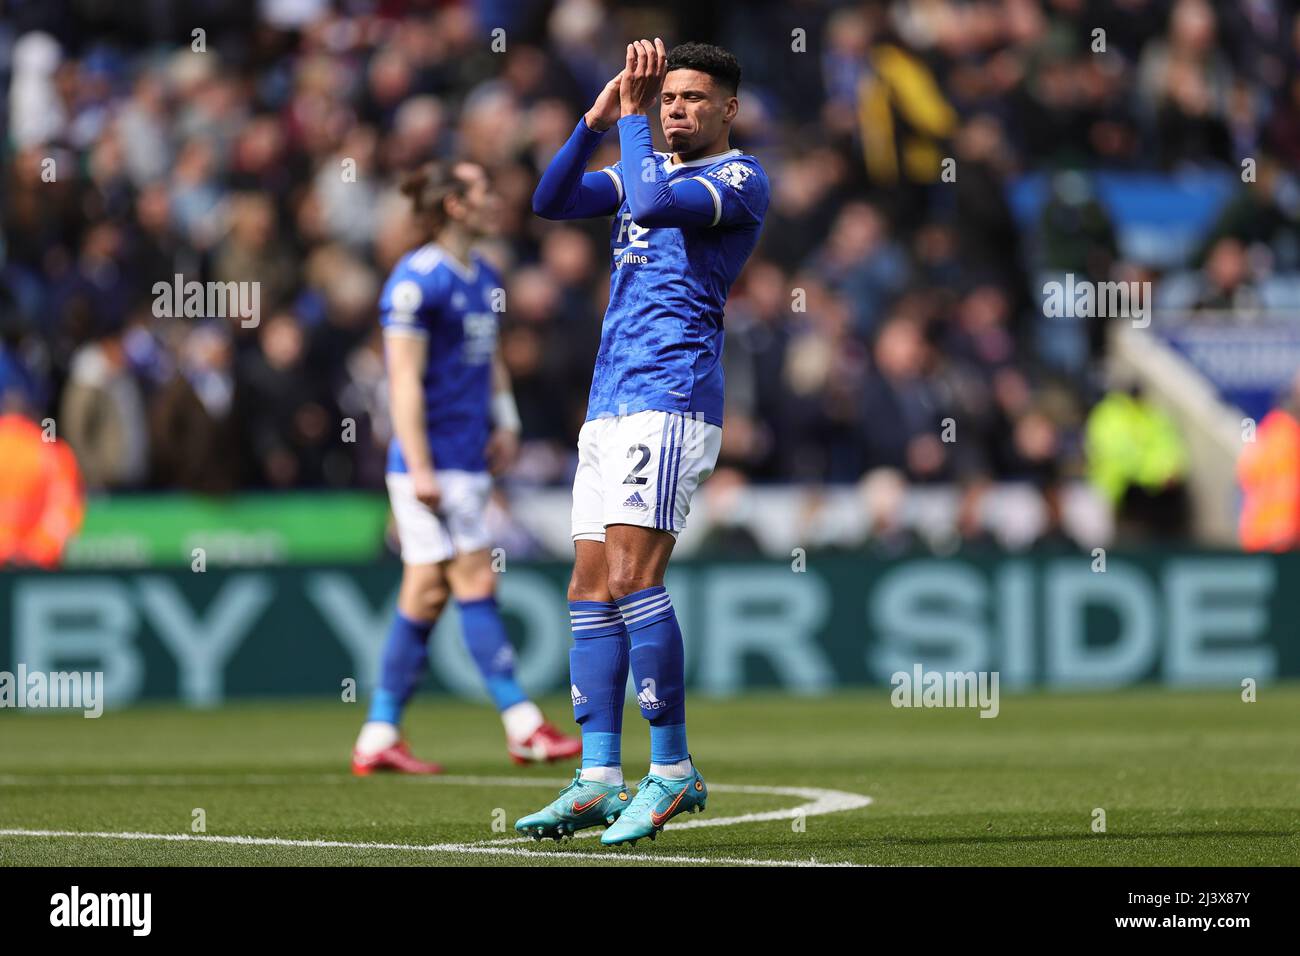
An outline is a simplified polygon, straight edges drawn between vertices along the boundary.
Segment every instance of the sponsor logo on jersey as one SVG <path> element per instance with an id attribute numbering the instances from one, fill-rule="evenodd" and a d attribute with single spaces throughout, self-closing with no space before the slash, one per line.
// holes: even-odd
<path id="1" fill-rule="evenodd" d="M 463 342 L 462 360 L 468 365 L 483 365 L 489 362 L 495 352 L 497 340 L 497 317 L 489 312 L 470 312 L 464 314 L 462 320 L 464 337 Z"/>
<path id="2" fill-rule="evenodd" d="M 615 240 L 614 261 L 616 268 L 620 268 L 624 265 L 640 265 L 648 263 L 648 256 L 634 250 L 649 249 L 648 236 L 651 229 L 637 225 L 633 220 L 630 213 L 626 212 L 621 215 L 618 234 Z M 620 248 L 616 246 L 625 240 L 627 244 Z"/>

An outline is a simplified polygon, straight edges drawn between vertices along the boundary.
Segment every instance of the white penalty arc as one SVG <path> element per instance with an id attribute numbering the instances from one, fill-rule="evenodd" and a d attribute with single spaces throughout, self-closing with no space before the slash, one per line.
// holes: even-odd
<path id="1" fill-rule="evenodd" d="M 121 831 L 42 830 L 10 828 L 0 830 L 0 837 L 92 839 L 304 848 L 333 848 L 494 856 L 521 859 L 541 857 L 585 864 L 659 864 L 668 863 L 773 867 L 856 867 L 860 864 L 822 862 L 815 860 L 786 860 L 733 857 L 716 857 L 653 853 L 644 855 L 625 853 L 597 854 L 575 854 L 561 850 L 525 849 L 487 843 L 402 844 L 392 843 L 289 839 L 285 838 Z M 508 840 L 499 843 L 511 844 L 516 841 Z"/>
<path id="2" fill-rule="evenodd" d="M 400 844 L 197 834 L 7 828 L 0 830 L 0 837 L 128 840 L 162 842 L 185 842 L 267 846 L 336 848 L 497 856 L 519 859 L 538 856 L 587 863 L 669 863 L 753 866 L 835 866 L 852 865 L 811 860 L 788 860 L 650 853 L 636 856 L 628 854 L 577 855 L 558 850 L 516 848 L 514 844 L 532 840 L 524 837 L 466 843 Z M 794 797 L 805 801 L 794 807 L 729 816 L 684 818 L 667 825 L 665 830 L 726 826 L 803 818 L 860 809 L 873 803 L 871 796 L 823 788 L 755 785 L 709 784 L 712 792 Z M 0 787 L 45 786 L 177 786 L 264 785 L 347 783 L 355 778 L 340 774 L 299 775 L 283 774 L 220 775 L 111 774 L 105 775 L 0 775 Z M 450 775 L 397 777 L 391 779 L 423 784 L 535 788 L 564 786 L 568 779 Z M 577 837 L 600 835 L 598 829 L 580 832 Z"/>
<path id="3" fill-rule="evenodd" d="M 702 815 L 693 817 L 679 816 L 676 821 L 665 825 L 664 830 L 678 830 L 797 819 L 864 808 L 873 802 L 870 796 L 822 788 L 789 787 L 758 785 L 708 784 L 710 793 L 744 793 L 760 795 L 797 797 L 806 801 L 794 807 L 729 816 L 708 818 Z M 596 828 L 575 833 L 574 838 L 595 837 L 601 834 Z M 522 837 L 516 842 L 527 842 L 530 837 Z"/>

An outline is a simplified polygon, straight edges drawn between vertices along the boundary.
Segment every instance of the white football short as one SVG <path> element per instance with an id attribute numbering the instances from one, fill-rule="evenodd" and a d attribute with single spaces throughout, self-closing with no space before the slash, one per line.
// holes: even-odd
<path id="1" fill-rule="evenodd" d="M 721 445 L 721 428 L 690 414 L 648 410 L 629 415 L 597 419 L 584 423 L 578 439 L 578 463 L 574 479 L 571 535 L 575 539 L 604 541 L 606 525 L 627 524 L 665 530 L 676 536 L 684 526 L 696 488 L 714 471 Z"/>
<path id="2" fill-rule="evenodd" d="M 419 501 L 414 494 L 410 474 L 389 472 L 386 476 L 389 497 L 399 539 L 402 561 L 406 564 L 436 564 L 447 560 L 458 554 L 466 554 L 489 547 L 490 539 L 486 524 L 485 515 L 493 480 L 489 473 L 439 469 L 436 474 L 441 491 L 441 505 L 436 513 Z"/>

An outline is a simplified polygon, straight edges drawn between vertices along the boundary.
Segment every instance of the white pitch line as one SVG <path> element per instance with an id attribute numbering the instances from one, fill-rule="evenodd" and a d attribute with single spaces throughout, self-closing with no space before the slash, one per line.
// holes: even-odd
<path id="1" fill-rule="evenodd" d="M 775 867 L 855 867 L 850 863 L 827 863 L 814 860 L 772 860 L 751 858 L 715 857 L 657 854 L 644 856 L 575 854 L 558 851 L 514 849 L 489 845 L 448 843 L 427 845 L 323 840 L 300 840 L 280 838 L 134 832 L 11 829 L 0 829 L 0 837 L 61 838 L 167 842 L 188 842 L 250 846 L 268 846 L 294 848 L 336 848 L 498 856 L 518 858 L 541 857 L 583 862 L 626 864 L 673 862 L 677 863 Z"/>
<path id="2" fill-rule="evenodd" d="M 262 784 L 270 785 L 332 783 L 351 783 L 356 779 L 346 774 L 291 775 L 287 774 L 216 775 L 0 775 L 0 786 L 208 786 Z M 871 797 L 832 789 L 755 785 L 708 784 L 713 792 L 797 797 L 811 801 L 795 807 L 726 817 L 698 818 L 675 822 L 665 829 L 685 829 L 784 820 L 860 809 L 873 803 Z M 570 779 L 464 775 L 393 776 L 387 779 L 406 783 L 530 788 L 563 787 Z M 579 837 L 598 835 L 596 830 L 575 835 Z"/>
<path id="3" fill-rule="evenodd" d="M 731 816 L 706 818 L 701 815 L 686 820 L 682 815 L 674 822 L 665 825 L 664 830 L 679 830 L 794 819 L 864 808 L 873 802 L 871 797 L 847 792 L 820 788 L 781 787 L 757 785 L 708 784 L 710 792 L 743 793 L 801 797 L 810 801 L 796 807 Z M 590 829 L 572 835 L 576 839 L 599 836 L 601 831 Z M 525 836 L 510 842 L 526 842 L 533 838 Z"/>
<path id="4" fill-rule="evenodd" d="M 48 836 L 208 842 L 255 845 L 401 850 L 417 852 L 459 852 L 486 855 L 567 857 L 573 859 L 639 863 L 652 861 L 765 866 L 831 866 L 852 865 L 797 861 L 655 855 L 638 858 L 626 856 L 579 856 L 553 851 L 509 849 L 507 845 L 530 842 L 528 836 L 472 843 L 420 845 L 289 840 L 256 837 L 9 829 L 0 831 L 0 836 Z M 356 779 L 344 774 L 160 775 L 112 775 L 0 775 L 0 786 L 208 786 L 256 784 L 303 784 L 351 782 Z M 870 796 L 822 788 L 709 784 L 711 792 L 797 797 L 809 801 L 796 807 L 724 817 L 699 817 L 667 824 L 667 831 L 803 818 L 864 808 L 873 802 Z M 389 779 L 430 784 L 535 788 L 564 786 L 569 779 L 456 775 L 396 776 Z M 574 835 L 579 838 L 598 836 L 600 831 L 592 829 Z"/>

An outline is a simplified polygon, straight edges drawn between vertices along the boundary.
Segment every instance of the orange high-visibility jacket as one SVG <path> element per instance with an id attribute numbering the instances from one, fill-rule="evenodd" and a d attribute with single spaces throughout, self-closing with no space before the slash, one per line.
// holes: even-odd
<path id="1" fill-rule="evenodd" d="M 57 566 L 68 541 L 82 525 L 85 505 L 81 479 L 75 456 L 65 442 L 44 440 L 42 428 L 19 414 L 0 415 L 0 516 L 0 565 L 11 563 L 52 568 Z"/>
<path id="2" fill-rule="evenodd" d="M 1243 502 L 1239 528 L 1241 547 L 1248 551 L 1284 551 L 1300 548 L 1300 421 L 1285 411 L 1276 408 L 1268 414 L 1258 426 L 1254 443 L 1246 443 L 1237 465 L 1237 475 L 1243 491 Z"/>

